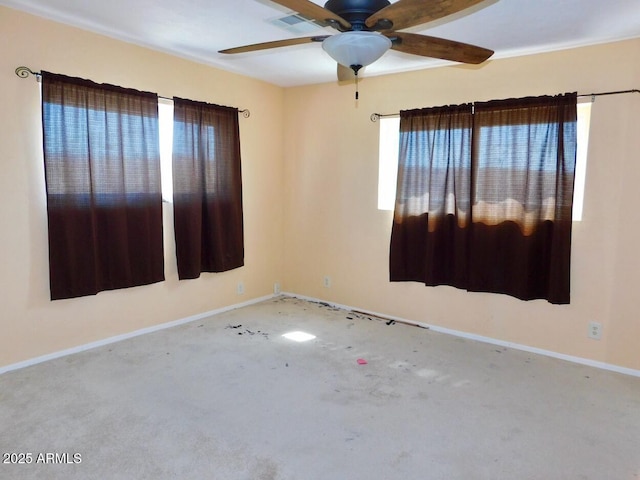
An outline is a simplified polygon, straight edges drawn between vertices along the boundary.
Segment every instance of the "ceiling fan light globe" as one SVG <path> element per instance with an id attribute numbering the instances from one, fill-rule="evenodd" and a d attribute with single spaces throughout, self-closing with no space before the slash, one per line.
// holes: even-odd
<path id="1" fill-rule="evenodd" d="M 335 61 L 344 66 L 351 67 L 355 65 L 363 67 L 369 65 L 379 59 L 385 52 L 391 48 L 392 44 L 391 40 L 385 36 L 375 32 L 357 31 L 350 31 L 348 32 L 340 33 L 327 38 L 322 43 L 322 47 Z"/>

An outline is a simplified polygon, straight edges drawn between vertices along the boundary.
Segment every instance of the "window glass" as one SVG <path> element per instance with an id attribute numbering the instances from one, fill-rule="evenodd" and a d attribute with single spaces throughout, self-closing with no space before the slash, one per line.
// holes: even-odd
<path id="1" fill-rule="evenodd" d="M 172 159 L 173 129 L 173 100 L 165 99 L 160 98 L 158 103 L 159 111 L 160 159 L 161 157 L 161 179 L 162 197 L 164 202 L 173 203 Z"/>

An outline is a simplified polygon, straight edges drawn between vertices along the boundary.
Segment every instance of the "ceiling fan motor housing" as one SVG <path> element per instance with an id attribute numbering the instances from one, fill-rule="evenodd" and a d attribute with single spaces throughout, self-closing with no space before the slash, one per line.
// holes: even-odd
<path id="1" fill-rule="evenodd" d="M 373 14 L 390 5 L 389 0 L 328 0 L 325 5 L 324 8 L 338 15 L 348 21 L 352 26 L 352 31 L 371 30 L 365 25 L 365 21 Z"/>

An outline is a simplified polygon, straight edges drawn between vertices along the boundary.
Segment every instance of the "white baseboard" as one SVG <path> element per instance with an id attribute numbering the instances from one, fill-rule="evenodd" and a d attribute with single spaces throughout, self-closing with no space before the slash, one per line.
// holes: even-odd
<path id="1" fill-rule="evenodd" d="M 438 326 L 414 321 L 375 312 L 319 299 L 287 292 L 283 292 L 282 295 L 293 297 L 309 301 L 323 303 L 338 308 L 365 313 L 377 317 L 429 329 L 433 331 L 490 344 L 514 349 L 567 361 L 631 376 L 640 377 L 640 370 L 633 369 L 612 364 L 564 354 L 516 343 L 501 340 Z"/>
<path id="2" fill-rule="evenodd" d="M 631 376 L 640 377 L 640 370 L 620 366 L 569 355 L 497 339 L 401 318 L 324 300 L 288 292 L 281 292 L 280 295 L 320 303 L 347 310 L 360 312 L 381 318 L 417 326 L 437 332 L 486 343 L 550 357 Z M 268 295 L 206 312 L 181 319 L 149 327 L 71 348 L 1 367 L 0 374 L 24 368 L 44 362 L 103 346 L 139 336 L 196 321 L 214 315 L 254 304 L 274 298 L 279 295 Z"/>
<path id="3" fill-rule="evenodd" d="M 181 319 L 141 329 L 78 346 L 37 357 L 20 362 L 0 367 L 0 375 L 12 371 L 24 368 L 44 362 L 81 352 L 150 333 L 170 328 L 203 319 L 204 318 L 261 302 L 273 298 L 274 294 L 257 298 L 195 315 Z"/>

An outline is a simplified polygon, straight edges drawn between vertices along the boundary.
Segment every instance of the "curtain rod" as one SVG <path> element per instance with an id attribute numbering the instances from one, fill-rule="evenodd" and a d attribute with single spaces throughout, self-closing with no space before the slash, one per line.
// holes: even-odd
<path id="1" fill-rule="evenodd" d="M 21 66 L 15 69 L 15 73 L 18 77 L 23 78 L 28 78 L 30 74 L 35 77 L 38 82 L 40 82 L 42 76 L 41 72 L 32 71 L 29 67 Z M 250 118 L 250 110 L 246 109 L 244 109 L 237 111 L 245 118 Z M 158 95 L 158 98 L 166 100 L 174 100 L 171 98 Z"/>
<path id="2" fill-rule="evenodd" d="M 591 97 L 593 102 L 595 101 L 595 97 L 600 96 L 614 95 L 621 94 L 636 93 L 640 93 L 640 89 L 628 89 L 630 90 L 625 90 L 605 92 L 594 93 L 586 94 L 580 94 L 576 96 L 581 97 Z M 386 114 L 372 113 L 369 119 L 373 122 L 378 122 L 379 118 L 390 117 L 399 115 L 399 113 L 391 114 Z"/>

